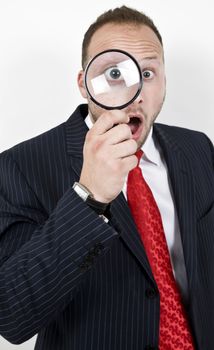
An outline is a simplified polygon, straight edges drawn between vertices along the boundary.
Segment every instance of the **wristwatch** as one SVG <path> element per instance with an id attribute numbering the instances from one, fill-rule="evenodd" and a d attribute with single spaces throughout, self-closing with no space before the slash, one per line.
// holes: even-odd
<path id="1" fill-rule="evenodd" d="M 109 203 L 103 203 L 96 200 L 95 200 L 93 195 L 90 190 L 83 185 L 78 182 L 74 182 L 73 187 L 74 190 L 82 199 L 88 205 L 98 214 L 103 216 L 109 206 Z"/>
<path id="2" fill-rule="evenodd" d="M 74 191 L 83 199 L 83 201 L 87 202 L 87 199 L 90 197 L 92 199 L 94 198 L 92 193 L 84 186 L 78 182 L 74 182 L 73 187 Z"/>

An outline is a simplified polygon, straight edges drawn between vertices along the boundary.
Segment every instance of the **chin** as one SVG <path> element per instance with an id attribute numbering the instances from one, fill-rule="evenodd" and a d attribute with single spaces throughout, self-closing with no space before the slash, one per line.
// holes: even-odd
<path id="1" fill-rule="evenodd" d="M 150 129 L 147 131 L 140 135 L 141 136 L 137 139 L 134 140 L 137 142 L 138 148 L 139 150 L 145 142 L 149 133 Z"/>

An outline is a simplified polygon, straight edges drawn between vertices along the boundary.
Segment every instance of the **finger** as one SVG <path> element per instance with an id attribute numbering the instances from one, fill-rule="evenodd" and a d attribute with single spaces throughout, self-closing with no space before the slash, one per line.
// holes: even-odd
<path id="1" fill-rule="evenodd" d="M 121 165 L 122 163 L 124 173 L 126 174 L 137 166 L 138 162 L 138 160 L 137 156 L 133 155 L 127 157 L 125 157 L 121 159 Z"/>
<path id="2" fill-rule="evenodd" d="M 136 141 L 132 139 L 130 139 L 117 144 L 117 145 L 112 146 L 111 150 L 114 157 L 115 158 L 122 158 L 130 156 L 135 154 L 137 150 L 137 146 L 138 148 Z"/>
<path id="3" fill-rule="evenodd" d="M 103 135 L 107 144 L 112 145 L 117 144 L 123 141 L 130 139 L 132 139 L 132 134 L 130 129 L 128 125 L 126 124 L 119 124 L 108 131 Z"/>
<path id="4" fill-rule="evenodd" d="M 101 135 L 105 133 L 110 129 L 116 124 L 127 123 L 129 122 L 129 118 L 124 111 L 116 110 L 112 110 L 114 111 L 108 111 L 103 113 L 98 119 L 93 126 L 91 130 L 92 133 L 97 135 Z"/>

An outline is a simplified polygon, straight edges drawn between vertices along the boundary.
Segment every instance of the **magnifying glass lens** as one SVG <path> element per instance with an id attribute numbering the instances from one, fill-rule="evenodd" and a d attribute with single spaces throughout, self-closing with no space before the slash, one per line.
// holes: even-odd
<path id="1" fill-rule="evenodd" d="M 86 69 L 85 76 L 85 85 L 89 95 L 94 102 L 100 106 L 107 109 L 119 109 L 123 108 L 133 101 L 140 93 L 142 86 L 142 74 L 137 62 L 130 54 L 119 50 L 109 50 L 101 53 L 94 57 L 89 63 Z"/>

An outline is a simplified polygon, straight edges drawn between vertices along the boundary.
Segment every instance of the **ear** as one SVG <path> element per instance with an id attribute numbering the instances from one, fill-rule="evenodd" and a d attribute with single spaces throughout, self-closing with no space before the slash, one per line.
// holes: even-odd
<path id="1" fill-rule="evenodd" d="M 84 79 L 84 71 L 82 70 L 80 71 L 79 72 L 77 77 L 77 81 L 80 92 L 83 98 L 87 98 L 87 93 L 85 88 Z"/>
<path id="2" fill-rule="evenodd" d="M 164 77 L 165 90 L 166 90 L 166 86 L 167 82 L 166 75 Z"/>

